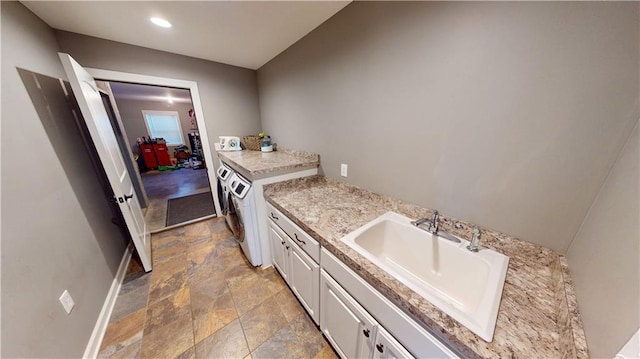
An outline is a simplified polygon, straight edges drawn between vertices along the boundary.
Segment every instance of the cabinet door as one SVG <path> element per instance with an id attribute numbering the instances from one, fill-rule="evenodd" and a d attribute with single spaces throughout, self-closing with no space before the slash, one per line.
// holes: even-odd
<path id="1" fill-rule="evenodd" d="M 382 327 L 378 326 L 377 331 L 375 342 L 374 359 L 393 359 L 414 358 L 395 338 Z"/>
<path id="2" fill-rule="evenodd" d="M 320 326 L 323 333 L 341 357 L 350 359 L 361 358 L 371 359 L 373 354 L 373 347 L 377 323 L 332 277 L 321 269 L 320 310 Z"/>
<path id="3" fill-rule="evenodd" d="M 290 247 L 289 254 L 290 258 L 288 275 L 290 287 L 317 325 L 319 321 L 319 265 L 313 261 L 310 257 L 287 237 L 287 242 Z"/>
<path id="4" fill-rule="evenodd" d="M 269 242 L 270 242 L 272 258 L 274 267 L 277 269 L 285 281 L 288 282 L 288 268 L 286 259 L 288 258 L 287 253 L 287 247 L 290 245 L 285 240 L 284 234 L 282 232 L 273 222 L 269 221 Z"/>

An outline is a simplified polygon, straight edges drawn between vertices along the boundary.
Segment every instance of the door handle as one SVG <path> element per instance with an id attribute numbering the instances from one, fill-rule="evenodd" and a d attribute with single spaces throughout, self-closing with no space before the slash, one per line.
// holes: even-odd
<path id="1" fill-rule="evenodd" d="M 123 199 L 123 197 L 119 197 L 117 198 L 119 203 L 123 203 L 128 200 L 133 198 L 133 192 L 129 195 L 125 195 Z"/>

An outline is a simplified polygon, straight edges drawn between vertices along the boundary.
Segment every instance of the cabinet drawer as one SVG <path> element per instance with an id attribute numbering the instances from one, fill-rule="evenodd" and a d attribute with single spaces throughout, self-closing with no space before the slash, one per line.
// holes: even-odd
<path id="1" fill-rule="evenodd" d="M 289 219 L 276 209 L 269 203 L 267 203 L 267 214 L 271 221 L 276 224 L 306 253 L 318 264 L 320 260 L 320 244 L 306 233 Z"/>

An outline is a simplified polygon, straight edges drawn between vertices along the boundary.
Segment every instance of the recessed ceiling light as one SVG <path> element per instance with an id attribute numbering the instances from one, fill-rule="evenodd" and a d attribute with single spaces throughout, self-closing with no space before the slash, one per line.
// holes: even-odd
<path id="1" fill-rule="evenodd" d="M 156 25 L 161 27 L 168 28 L 172 27 L 172 24 L 168 21 L 164 19 L 156 17 L 152 17 L 151 19 L 150 17 L 150 21 Z"/>

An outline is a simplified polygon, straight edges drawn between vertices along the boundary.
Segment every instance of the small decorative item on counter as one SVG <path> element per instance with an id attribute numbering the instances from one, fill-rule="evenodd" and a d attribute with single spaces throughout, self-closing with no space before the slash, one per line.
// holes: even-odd
<path id="1" fill-rule="evenodd" d="M 273 148 L 271 138 L 270 136 L 263 136 L 261 140 L 261 151 L 264 152 L 272 152 L 273 150 Z"/>
<path id="2" fill-rule="evenodd" d="M 243 139 L 244 144 L 247 149 L 255 151 L 260 151 L 261 149 L 261 140 L 263 136 L 264 138 L 264 133 L 260 132 L 257 136 L 255 135 L 244 136 Z"/>

